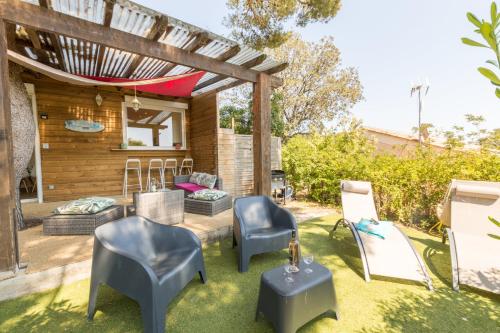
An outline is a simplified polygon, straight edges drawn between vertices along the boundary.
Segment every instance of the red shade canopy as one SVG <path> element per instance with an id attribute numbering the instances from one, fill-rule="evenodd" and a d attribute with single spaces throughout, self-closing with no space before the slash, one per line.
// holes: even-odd
<path id="1" fill-rule="evenodd" d="M 78 75 L 65 72 L 51 67 L 24 56 L 9 49 L 8 54 L 9 60 L 14 62 L 22 66 L 43 74 L 60 81 L 77 85 L 90 86 L 114 86 L 132 89 L 135 88 L 140 91 L 169 96 L 178 97 L 190 97 L 195 86 L 205 73 L 204 71 L 199 71 L 173 76 L 162 77 L 149 79 L 135 79 Z"/>
<path id="2" fill-rule="evenodd" d="M 175 97 L 190 97 L 194 88 L 205 72 L 201 71 L 191 73 L 161 78 L 149 79 L 135 79 L 119 78 L 107 77 L 83 76 L 83 77 L 100 82 L 115 83 L 137 83 L 137 85 L 127 85 L 127 88 L 135 88 L 139 91 Z"/>

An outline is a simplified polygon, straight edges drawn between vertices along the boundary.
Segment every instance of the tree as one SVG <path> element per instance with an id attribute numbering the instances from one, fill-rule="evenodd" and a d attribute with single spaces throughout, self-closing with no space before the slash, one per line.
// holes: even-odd
<path id="1" fill-rule="evenodd" d="M 500 151 L 500 128 L 496 128 L 490 131 L 480 126 L 486 121 L 484 117 L 480 115 L 466 114 L 465 116 L 466 122 L 473 126 L 473 130 L 466 132 L 463 126 L 453 126 L 453 130 L 444 131 L 444 136 L 446 140 L 446 146 L 451 149 L 464 147 L 466 143 L 487 150 Z"/>
<path id="2" fill-rule="evenodd" d="M 250 89 L 247 88 L 251 85 L 242 86 L 242 89 L 237 89 L 223 95 L 223 98 L 229 99 L 230 104 L 223 105 L 220 109 L 220 128 L 232 128 L 234 119 L 234 132 L 237 134 L 251 134 L 253 126 L 252 100 L 251 98 L 252 94 Z M 273 94 L 271 100 L 271 132 L 273 136 L 282 137 L 284 126 L 282 112 L 280 108 L 280 104 L 282 97 L 280 94 Z"/>
<path id="3" fill-rule="evenodd" d="M 315 43 L 303 41 L 298 35 L 293 34 L 287 42 L 280 47 L 270 51 L 271 55 L 279 62 L 286 62 L 290 65 L 280 73 L 284 83 L 281 87 L 275 90 L 275 94 L 279 94 L 280 98 L 276 102 L 283 113 L 284 126 L 283 131 L 283 138 L 286 140 L 298 134 L 305 134 L 313 131 L 322 132 L 326 128 L 327 123 L 347 114 L 353 105 L 362 99 L 362 89 L 357 70 L 351 67 L 341 68 L 340 51 L 335 47 L 332 37 L 326 37 Z"/>
<path id="4" fill-rule="evenodd" d="M 482 147 L 500 152 L 500 128 L 497 128 L 493 130 L 489 132 L 489 133 L 486 137 L 481 139 L 480 144 Z"/>
<path id="5" fill-rule="evenodd" d="M 490 216 L 488 218 L 490 222 L 494 224 L 498 227 L 500 227 L 500 222 L 497 220 Z M 500 240 L 500 236 L 498 235 L 493 234 L 489 234 L 487 235 L 495 239 Z"/>
<path id="6" fill-rule="evenodd" d="M 422 123 L 420 126 L 420 132 L 422 136 L 423 142 L 428 143 L 430 143 L 435 133 L 434 132 L 435 128 L 433 124 L 429 123 Z M 411 131 L 415 134 L 419 133 L 419 131 L 418 127 L 413 127 Z"/>
<path id="7" fill-rule="evenodd" d="M 286 140 L 298 134 L 305 134 L 313 132 L 324 132 L 328 123 L 336 119 L 341 119 L 348 114 L 350 108 L 362 98 L 362 88 L 357 71 L 353 68 L 340 68 L 340 51 L 334 46 L 332 37 L 325 38 L 317 43 L 305 42 L 297 35 L 293 35 L 284 45 L 277 49 L 271 50 L 271 54 L 277 61 L 286 62 L 290 65 L 280 73 L 284 82 L 283 86 L 275 90 L 272 97 L 272 133 Z M 243 85 L 221 94 L 221 100 L 225 103 L 236 107 L 235 109 L 226 109 L 221 115 L 221 123 L 228 127 L 231 122 L 230 117 L 234 117 L 237 124 L 240 116 L 236 110 L 237 108 L 246 109 L 251 118 L 251 85 Z M 252 124 L 247 122 L 245 126 L 251 129 Z"/>
<path id="8" fill-rule="evenodd" d="M 473 14 L 469 12 L 467 15 L 468 20 L 477 28 L 474 32 L 478 33 L 484 40 L 487 44 L 484 44 L 468 38 L 462 38 L 463 43 L 470 46 L 487 48 L 491 49 L 495 55 L 495 60 L 488 60 L 485 62 L 496 69 L 497 73 L 500 69 L 500 12 L 498 11 L 496 3 L 493 0 L 490 10 L 491 22 L 480 20 Z M 478 70 L 481 74 L 491 81 L 492 85 L 496 86 L 495 92 L 497 97 L 500 98 L 500 77 L 492 70 L 485 67 L 479 67 Z"/>
<path id="9" fill-rule="evenodd" d="M 138 139 L 129 138 L 128 141 L 128 145 L 131 146 L 146 146 L 146 145 L 142 140 Z"/>
<path id="10" fill-rule="evenodd" d="M 225 25 L 233 29 L 233 33 L 234 37 L 248 45 L 251 45 L 258 49 L 262 49 L 265 47 L 275 48 L 280 46 L 290 38 L 291 32 L 284 27 L 293 19 L 296 26 L 303 27 L 307 26 L 309 23 L 322 22 L 326 23 L 336 15 L 340 8 L 341 4 L 341 0 L 228 0 L 227 5 L 231 13 L 225 18 Z"/>
<path id="11" fill-rule="evenodd" d="M 252 114 L 248 108 L 243 108 L 232 105 L 225 105 L 220 108 L 220 128 L 232 128 L 234 119 L 234 132 L 237 134 L 252 134 Z"/>
<path id="12" fill-rule="evenodd" d="M 465 140 L 464 127 L 458 126 L 453 126 L 453 130 L 449 130 L 444 132 L 445 139 L 446 139 L 445 143 L 446 147 L 450 149 L 463 148 L 465 144 L 464 142 Z"/>

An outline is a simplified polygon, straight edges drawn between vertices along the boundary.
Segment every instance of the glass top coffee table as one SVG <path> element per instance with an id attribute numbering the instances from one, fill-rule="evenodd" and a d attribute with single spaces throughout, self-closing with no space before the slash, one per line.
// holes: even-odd
<path id="1" fill-rule="evenodd" d="M 292 333 L 305 324 L 315 318 L 327 312 L 334 311 L 337 321 L 339 317 L 335 290 L 332 278 L 332 273 L 325 267 L 317 263 L 313 263 L 307 266 L 313 270 L 308 274 L 304 272 L 305 264 L 301 262 L 300 271 L 293 274 L 293 283 L 285 282 L 284 265 L 263 273 L 261 277 L 259 296 L 256 313 L 256 321 L 261 314 L 271 322 L 278 333 Z"/>

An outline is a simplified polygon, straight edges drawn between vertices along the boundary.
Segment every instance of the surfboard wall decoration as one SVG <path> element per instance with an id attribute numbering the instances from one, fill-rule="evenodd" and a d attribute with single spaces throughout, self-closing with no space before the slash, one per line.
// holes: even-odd
<path id="1" fill-rule="evenodd" d="M 98 122 L 89 121 L 85 120 L 66 120 L 65 123 L 65 128 L 69 130 L 77 132 L 94 133 L 103 131 L 105 128 L 105 126 Z"/>

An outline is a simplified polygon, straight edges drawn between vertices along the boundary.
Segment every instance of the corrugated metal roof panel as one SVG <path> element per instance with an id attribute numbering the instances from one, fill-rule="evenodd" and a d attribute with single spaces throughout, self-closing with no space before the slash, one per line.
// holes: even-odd
<path id="1" fill-rule="evenodd" d="M 125 4 L 120 4 L 117 2 L 114 7 L 111 25 L 112 28 L 116 29 L 140 36 L 145 37 L 155 23 L 155 17 L 143 11 L 135 6 L 128 6 Z"/>
<path id="2" fill-rule="evenodd" d="M 52 0 L 51 3 L 53 10 L 66 14 L 90 21 L 96 23 L 102 24 L 104 19 L 104 0 Z"/>
<path id="3" fill-rule="evenodd" d="M 238 80 L 237 79 L 231 78 L 226 78 L 226 79 L 219 81 L 218 82 L 198 90 L 194 92 L 193 93 L 192 95 L 194 96 L 202 94 L 216 89 L 226 85 L 234 82 Z"/>
<path id="4" fill-rule="evenodd" d="M 111 27 L 129 33 L 146 37 L 156 21 L 156 17 L 167 16 L 169 25 L 168 32 L 160 38 L 159 42 L 186 49 L 195 41 L 195 35 L 200 32 L 205 32 L 211 41 L 206 45 L 198 49 L 196 53 L 213 58 L 217 58 L 236 44 L 235 42 L 190 24 L 127 0 L 116 0 L 113 10 Z M 65 70 L 74 74 L 120 77 L 129 72 L 129 68 L 137 55 L 99 45 L 62 36 L 57 36 L 62 49 Z M 105 13 L 106 0 L 51 0 L 53 10 L 103 25 Z M 132 73 L 131 78 L 154 78 L 161 74 L 167 66 L 172 67 L 170 63 L 162 60 L 145 57 Z M 261 52 L 242 45 L 240 52 L 226 62 L 240 65 L 261 55 Z M 263 63 L 252 68 L 258 71 L 265 71 L 280 64 L 276 61 L 268 57 Z M 212 90 L 235 81 L 235 79 L 229 78 L 213 84 L 198 91 L 197 94 Z M 194 70 L 189 67 L 178 65 L 169 70 L 166 75 L 178 75 Z M 103 61 L 100 73 L 97 73 L 97 62 L 99 50 L 104 47 Z M 47 51 L 49 61 L 54 64 L 58 62 L 55 53 Z M 206 73 L 199 82 L 201 83 L 213 78 L 218 75 L 211 73 Z M 41 44 L 53 46 L 50 39 L 40 35 Z M 39 5 L 39 0 L 22 0 L 31 4 Z M 39 58 L 30 50 L 26 53 L 33 59 Z"/>

